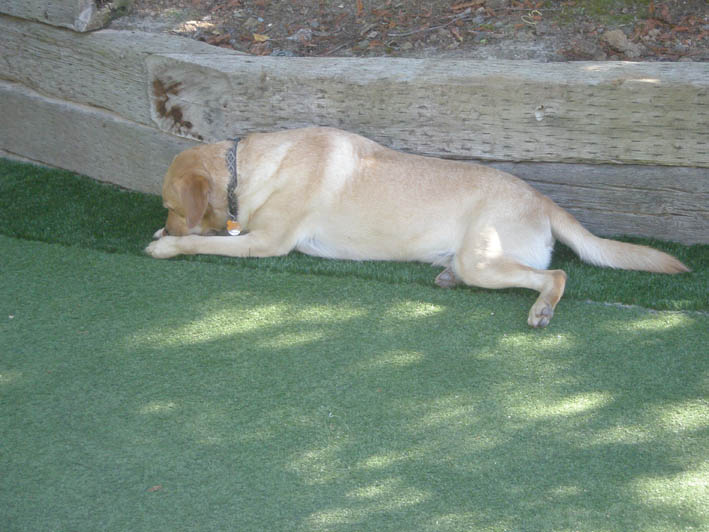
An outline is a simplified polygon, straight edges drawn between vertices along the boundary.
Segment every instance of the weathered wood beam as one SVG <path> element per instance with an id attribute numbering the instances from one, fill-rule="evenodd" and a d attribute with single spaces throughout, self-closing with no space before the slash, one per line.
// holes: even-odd
<path id="1" fill-rule="evenodd" d="M 176 50 L 197 54 L 217 54 L 220 58 L 237 53 L 181 37 L 129 31 L 106 30 L 80 34 L 64 29 L 0 15 L 0 47 L 2 58 L 0 62 L 0 79 L 17 82 L 49 96 L 111 110 L 130 120 L 151 125 L 148 91 L 148 76 L 145 59 L 148 54 Z"/>
<path id="2" fill-rule="evenodd" d="M 245 133 L 316 124 L 337 126 L 363 134 L 393 148 L 417 153 L 490 162 L 529 181 L 570 210 L 596 233 L 652 236 L 690 243 L 709 242 L 709 177 L 707 149 L 707 92 L 709 71 L 700 64 L 569 63 L 562 64 L 374 59 L 281 59 L 244 56 L 183 38 L 134 32 L 105 30 L 85 34 L 0 15 L 0 78 L 16 83 L 0 83 L 0 153 L 64 168 L 141 191 L 159 192 L 162 177 L 173 155 L 193 143 L 173 134 L 211 141 Z M 631 164 L 594 164 L 608 161 Z M 494 161 L 524 161 L 517 164 Z"/>
<path id="3" fill-rule="evenodd" d="M 0 13 L 36 21 L 51 25 L 65 27 L 80 32 L 92 31 L 104 27 L 116 14 L 127 10 L 133 4 L 133 0 L 54 0 L 50 1 L 34 0 L 4 0 L 0 5 Z"/>
<path id="4" fill-rule="evenodd" d="M 313 124 L 334 126 L 358 132 L 394 148 L 423 154 L 489 160 L 645 164 L 709 167 L 709 69 L 701 63 L 549 63 L 377 58 L 286 58 L 235 56 L 224 57 L 183 54 L 161 54 L 148 56 L 153 118 L 162 130 L 209 141 L 251 131 L 295 127 Z"/>
<path id="5" fill-rule="evenodd" d="M 649 237 L 682 242 L 686 244 L 709 243 L 709 170 L 702 168 L 633 165 L 600 165 L 553 163 L 489 163 L 494 167 L 521 177 L 571 212 L 590 230 L 599 235 L 628 235 Z"/>
<path id="6" fill-rule="evenodd" d="M 365 58 L 278 58 L 245 56 L 184 38 L 111 30 L 80 34 L 8 17 L 0 17 L 0 47 L 4 52 L 0 67 L 0 78 L 17 81 L 47 95 L 109 109 L 133 121 L 149 124 L 152 118 L 164 130 L 198 139 L 212 140 L 256 130 L 268 130 L 316 124 L 337 126 L 362 133 L 392 147 L 419 153 L 488 160 L 652 164 L 709 167 L 709 71 L 700 63 L 557 63 L 449 61 L 417 59 Z"/>
<path id="7" fill-rule="evenodd" d="M 151 193 L 159 193 L 163 175 L 174 155 L 195 143 L 124 119 L 107 111 L 45 97 L 17 84 L 0 82 L 0 125 L 1 155 L 17 157 L 71 170 L 100 180 Z M 709 243 L 709 177 L 705 168 L 655 167 L 628 165 L 587 165 L 552 163 L 492 163 L 497 167 L 521 177 L 571 211 L 591 230 L 602 235 L 631 235 L 661 238 L 688 243 Z"/>
<path id="8" fill-rule="evenodd" d="M 20 85 L 0 81 L 0 148 L 12 155 L 80 173 L 99 180 L 146 192 L 159 193 L 164 174 L 174 155 L 196 142 L 126 120 L 114 114 L 102 110 L 45 97 Z"/>

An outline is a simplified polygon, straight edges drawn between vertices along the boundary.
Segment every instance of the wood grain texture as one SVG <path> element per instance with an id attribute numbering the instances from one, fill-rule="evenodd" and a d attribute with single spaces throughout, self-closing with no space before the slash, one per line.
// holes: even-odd
<path id="1" fill-rule="evenodd" d="M 478 62 L 451 60 L 368 58 L 278 58 L 245 56 L 184 38 L 111 30 L 81 34 L 9 17 L 0 17 L 0 47 L 5 52 L 0 63 L 0 78 L 19 82 L 47 95 L 109 109 L 126 118 L 144 124 L 156 123 L 163 130 L 197 139 L 214 140 L 237 134 L 318 124 L 356 131 L 397 149 L 426 154 L 487 160 L 651 164 L 709 167 L 709 72 L 702 63 L 586 63 L 540 64 L 525 62 Z"/>
<path id="2" fill-rule="evenodd" d="M 112 183 L 128 188 L 153 193 L 160 193 L 164 173 L 176 154 L 195 144 L 195 142 L 126 120 L 114 114 L 102 110 L 45 97 L 17 84 L 0 82 L 0 148 L 9 154 L 83 174 L 101 181 Z"/>
<path id="3" fill-rule="evenodd" d="M 132 121 L 152 125 L 148 92 L 148 75 L 144 57 L 152 53 L 177 50 L 198 54 L 218 54 L 221 58 L 230 55 L 228 51 L 186 38 L 141 32 L 109 30 L 80 34 L 64 29 L 0 15 L 0 78 L 17 82 L 49 96 L 111 110 Z"/>
<path id="4" fill-rule="evenodd" d="M 490 165 L 522 178 L 572 213 L 590 230 L 599 235 L 624 235 L 641 236 L 680 241 L 686 244 L 709 243 L 709 170 L 705 168 L 671 167 L 632 165 L 600 165 L 549 163 L 498 163 Z"/>
<path id="5" fill-rule="evenodd" d="M 54 0 L 50 1 L 34 0 L 3 0 L 0 4 L 0 12 L 12 16 L 41 22 L 47 24 L 68 28 L 80 32 L 92 31 L 101 28 L 109 22 L 117 11 L 128 9 L 132 4 L 134 0 L 116 0 L 108 1 L 86 0 Z"/>
<path id="6" fill-rule="evenodd" d="M 250 131 L 297 127 L 312 124 L 333 126 L 358 132 L 394 148 L 425 154 L 488 160 L 652 164 L 709 167 L 709 70 L 701 63 L 549 63 L 377 58 L 337 58 L 209 57 L 178 54 L 149 56 L 148 63 L 154 91 L 152 111 L 156 124 L 164 130 L 199 139 L 212 140 Z"/>
<path id="7" fill-rule="evenodd" d="M 163 176 L 174 155 L 196 143 L 121 118 L 109 112 L 45 97 L 16 84 L 0 82 L 0 113 L 7 119 L 0 122 L 1 154 L 67 169 L 104 181 L 141 191 L 159 193 Z M 493 163 L 492 165 L 521 177 L 565 207 L 594 232 L 601 235 L 627 235 L 659 238 L 687 243 L 709 243 L 709 176 L 704 168 L 656 167 L 621 165 L 587 165 L 551 163 Z M 32 127 L 17 128 L 12 124 L 32 124 Z"/>

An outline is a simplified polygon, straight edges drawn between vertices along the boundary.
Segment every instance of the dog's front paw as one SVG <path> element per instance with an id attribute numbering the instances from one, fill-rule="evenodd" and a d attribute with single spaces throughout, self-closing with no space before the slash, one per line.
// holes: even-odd
<path id="1" fill-rule="evenodd" d="M 145 248 L 146 253 L 154 258 L 163 259 L 170 258 L 180 254 L 178 243 L 179 237 L 170 236 L 166 236 L 154 241 Z"/>
<path id="2" fill-rule="evenodd" d="M 167 232 L 166 232 L 165 228 L 161 228 L 155 232 L 153 236 L 153 239 L 159 239 L 163 237 L 163 236 L 167 236 Z"/>

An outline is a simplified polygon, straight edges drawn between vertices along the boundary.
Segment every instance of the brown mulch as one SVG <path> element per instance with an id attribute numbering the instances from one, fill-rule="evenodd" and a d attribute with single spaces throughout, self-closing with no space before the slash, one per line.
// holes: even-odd
<path id="1" fill-rule="evenodd" d="M 709 8 L 706 0 L 684 0 L 646 1 L 618 0 L 603 9 L 592 6 L 609 2 L 514 0 L 141 0 L 135 0 L 132 13 L 114 22 L 114 27 L 128 27 L 174 33 L 215 45 L 256 55 L 333 56 L 453 57 L 483 59 L 534 59 L 548 61 L 593 60 L 674 61 L 709 61 Z"/>

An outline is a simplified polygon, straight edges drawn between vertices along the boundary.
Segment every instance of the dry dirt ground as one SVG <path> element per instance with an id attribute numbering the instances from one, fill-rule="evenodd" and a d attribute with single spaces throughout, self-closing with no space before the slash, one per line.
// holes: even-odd
<path id="1" fill-rule="evenodd" d="M 603 60 L 662 61 L 709 61 L 709 0 L 584 0 L 568 1 L 510 0 L 143 0 L 135 0 L 132 12 L 112 22 L 112 28 L 172 33 L 256 55 L 437 57 L 483 59 L 529 59 L 541 61 Z"/>

